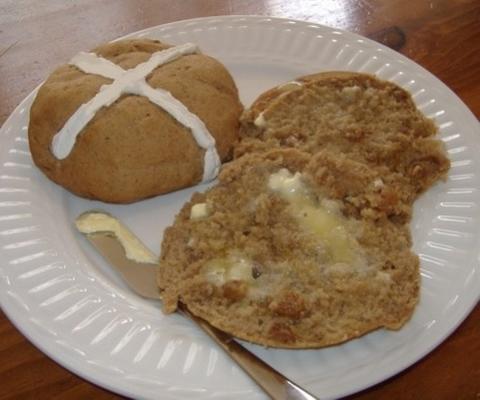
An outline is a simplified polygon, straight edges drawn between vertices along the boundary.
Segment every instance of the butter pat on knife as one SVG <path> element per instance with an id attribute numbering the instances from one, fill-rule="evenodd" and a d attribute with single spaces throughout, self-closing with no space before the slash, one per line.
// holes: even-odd
<path id="1" fill-rule="evenodd" d="M 158 259 L 149 249 L 145 247 L 141 241 L 118 220 L 109 214 L 98 211 L 91 211 L 80 215 L 75 221 L 77 229 L 83 234 L 110 233 L 116 237 L 124 249 L 126 257 L 130 260 L 142 263 L 158 263 Z"/>
<path id="2" fill-rule="evenodd" d="M 76 221 L 77 228 L 109 263 L 112 266 L 121 274 L 124 280 L 129 286 L 133 290 L 138 294 L 144 297 L 159 300 L 160 294 L 156 279 L 156 270 L 158 266 L 158 258 L 147 248 L 143 244 L 132 232 L 118 220 L 112 216 L 106 213 L 95 211 L 90 211 L 79 216 Z"/>

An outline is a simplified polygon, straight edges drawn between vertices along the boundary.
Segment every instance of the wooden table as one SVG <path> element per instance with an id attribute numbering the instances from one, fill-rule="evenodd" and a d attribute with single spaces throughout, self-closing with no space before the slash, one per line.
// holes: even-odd
<path id="1" fill-rule="evenodd" d="M 423 66 L 445 82 L 470 108 L 476 116 L 480 117 L 480 0 L 439 0 L 408 2 L 400 0 L 327 0 L 323 1 L 271 0 L 190 0 L 186 1 L 112 0 L 99 1 L 87 0 L 39 2 L 35 0 L 2 0 L 0 6 L 0 125 L 4 122 L 15 106 L 57 66 L 79 51 L 89 49 L 101 43 L 140 29 L 177 20 L 204 16 L 238 14 L 256 14 L 305 20 L 355 32 L 379 41 L 399 51 Z M 480 399 L 480 305 L 471 314 L 452 336 L 420 362 L 387 381 L 348 398 L 356 399 Z M 82 380 L 43 355 L 22 336 L 1 313 L 0 318 L 0 399 L 51 399 L 111 399 L 120 397 Z"/>

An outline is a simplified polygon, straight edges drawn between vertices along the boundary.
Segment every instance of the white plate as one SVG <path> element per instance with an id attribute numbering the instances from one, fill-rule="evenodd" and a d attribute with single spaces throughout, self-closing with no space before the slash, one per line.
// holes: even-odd
<path id="1" fill-rule="evenodd" d="M 2 307 L 14 324 L 40 349 L 61 364 L 85 378 L 114 391 L 137 398 L 188 399 L 220 398 L 225 399 L 260 399 L 266 397 L 199 329 L 180 316 L 163 316 L 157 303 L 143 300 L 132 293 L 74 230 L 72 222 L 80 212 L 93 208 L 103 208 L 127 222 L 152 250 L 158 253 L 162 232 L 194 189 L 187 190 L 126 206 L 115 206 L 79 199 L 48 181 L 32 164 L 26 137 L 29 107 L 34 97 L 32 92 L 14 112 L 1 129 L 0 142 L 0 298 Z M 416 203 L 412 227 L 415 251 L 420 255 L 422 280 L 421 301 L 411 321 L 400 332 L 378 331 L 340 346 L 320 350 L 294 351 L 270 349 L 247 345 L 257 354 L 282 372 L 324 399 L 342 396 L 368 387 L 404 369 L 429 352 L 452 332 L 478 301 L 480 288 L 479 243 L 479 125 L 473 115 L 447 87 L 425 70 L 406 58 L 376 43 L 356 35 L 305 22 L 258 17 L 213 17 L 178 22 L 148 29 L 129 36 L 156 38 L 177 44 L 189 41 L 199 44 L 203 51 L 223 61 L 233 74 L 246 106 L 264 89 L 304 74 L 335 69 L 369 72 L 395 82 L 410 91 L 422 112 L 436 120 L 452 161 L 452 167 L 447 182 L 435 186 Z"/>

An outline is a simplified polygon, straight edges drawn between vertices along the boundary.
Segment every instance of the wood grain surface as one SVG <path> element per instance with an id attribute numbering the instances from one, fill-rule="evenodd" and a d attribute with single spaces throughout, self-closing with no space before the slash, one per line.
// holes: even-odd
<path id="1" fill-rule="evenodd" d="M 25 0 L 0 0 L 0 124 L 2 124 L 18 103 L 42 81 L 55 67 L 69 59 L 76 53 L 134 31 L 173 21 L 204 16 L 242 14 L 252 14 L 300 19 L 354 32 L 369 37 L 397 50 L 421 65 L 441 79 L 462 99 L 478 118 L 480 114 L 480 0 L 440 0 L 407 2 L 402 0 L 336 0 L 314 1 L 274 0 L 183 0 L 160 1 L 140 0 L 51 0 L 47 1 Z M 389 380 L 347 399 L 433 399 L 480 399 L 480 305 L 447 340 L 421 361 Z M 72 374 L 41 353 L 0 313 L 0 399 L 116 399 L 121 397 L 93 385 Z"/>

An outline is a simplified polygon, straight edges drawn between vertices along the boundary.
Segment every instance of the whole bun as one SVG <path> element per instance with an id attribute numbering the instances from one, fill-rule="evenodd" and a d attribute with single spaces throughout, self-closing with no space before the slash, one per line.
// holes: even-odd
<path id="1" fill-rule="evenodd" d="M 178 121 L 170 114 L 144 96 L 124 92 L 113 104 L 101 108 L 80 132 L 71 151 L 65 158 L 56 157 L 52 151 L 52 140 L 78 109 L 97 95 L 103 86 L 111 84 L 113 80 L 94 73 L 86 73 L 73 65 L 64 65 L 54 71 L 39 90 L 30 112 L 29 137 L 30 148 L 34 162 L 50 179 L 79 196 L 114 203 L 127 203 L 180 189 L 199 183 L 203 175 L 205 150 L 199 146 L 191 130 Z M 213 58 L 200 53 L 185 55 L 159 66 L 146 76 L 145 80 L 150 87 L 166 90 L 202 121 L 215 141 L 219 159 L 225 161 L 231 157 L 232 147 L 237 140 L 238 122 L 242 108 L 234 81 L 224 66 Z M 173 47 L 155 40 L 136 39 L 119 41 L 102 45 L 93 50 L 96 55 L 112 62 L 125 70 L 131 69 L 149 60 L 152 54 Z"/>

